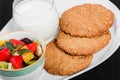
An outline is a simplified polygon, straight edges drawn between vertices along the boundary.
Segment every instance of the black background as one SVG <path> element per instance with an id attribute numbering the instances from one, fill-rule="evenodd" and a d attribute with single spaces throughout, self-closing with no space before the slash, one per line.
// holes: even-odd
<path id="1" fill-rule="evenodd" d="M 70 80 L 120 80 L 120 47 L 111 57 L 100 65 L 85 73 L 83 73 L 83 74 L 76 77 Z M 0 31 L 4 26 L 8 21 L 9 21 L 12 16 L 12 4 L 13 0 L 0 0 Z M 109 0 L 112 1 L 120 10 L 120 0 Z"/>

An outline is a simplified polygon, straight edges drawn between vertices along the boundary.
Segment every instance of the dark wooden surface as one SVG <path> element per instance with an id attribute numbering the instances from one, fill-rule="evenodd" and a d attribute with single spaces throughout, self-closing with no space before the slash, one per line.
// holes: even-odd
<path id="1" fill-rule="evenodd" d="M 120 80 L 120 47 L 111 57 L 100 65 L 89 71 L 70 80 Z M 0 31 L 4 26 L 4 25 L 9 21 L 12 16 L 12 4 L 13 0 L 0 0 Z M 120 10 L 120 0 L 109 0 L 112 1 Z"/>

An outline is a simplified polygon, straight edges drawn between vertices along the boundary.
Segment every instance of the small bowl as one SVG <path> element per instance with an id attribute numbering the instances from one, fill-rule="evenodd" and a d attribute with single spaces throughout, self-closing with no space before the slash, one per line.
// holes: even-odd
<path id="1" fill-rule="evenodd" d="M 43 37 L 42 39 L 38 34 L 32 32 L 24 31 L 14 31 L 16 32 L 11 32 L 4 35 L 0 36 L 0 40 L 8 40 L 12 38 L 17 39 L 27 38 L 32 39 L 37 39 L 41 44 L 43 51 L 42 56 L 34 63 L 28 66 L 23 68 L 10 70 L 4 69 L 0 69 L 0 74 L 2 79 L 5 80 L 35 80 L 39 78 L 42 72 L 44 64 L 45 59 L 45 55 L 46 45 L 44 39 L 43 41 Z"/>

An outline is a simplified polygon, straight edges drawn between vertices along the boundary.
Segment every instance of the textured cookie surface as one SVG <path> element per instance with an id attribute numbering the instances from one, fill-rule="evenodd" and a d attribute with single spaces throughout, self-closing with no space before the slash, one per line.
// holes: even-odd
<path id="1" fill-rule="evenodd" d="M 73 55 L 84 55 L 93 54 L 105 47 L 109 42 L 111 38 L 111 36 L 110 32 L 108 32 L 100 36 L 98 36 L 91 38 L 86 38 L 82 37 L 84 38 L 77 37 L 73 37 L 68 34 L 63 33 L 65 32 L 60 31 L 57 36 L 57 42 L 56 42 L 59 47 L 66 52 Z"/>
<path id="2" fill-rule="evenodd" d="M 99 4 L 85 4 L 77 6 L 76 6 L 68 10 L 63 13 L 60 19 L 60 27 L 63 32 L 68 33 L 73 36 L 86 37 L 93 37 L 97 35 L 101 35 L 101 33 L 108 31 L 108 29 L 112 26 L 114 18 L 114 13 L 110 10 L 106 8 Z"/>
<path id="3" fill-rule="evenodd" d="M 72 56 L 67 54 L 60 49 L 58 49 L 60 48 L 56 45 L 55 40 L 54 40 L 47 45 L 46 54 L 45 66 L 43 67 L 50 73 L 56 75 L 68 75 L 73 74 L 79 71 L 84 69 L 84 68 L 88 67 L 88 66 L 90 63 L 93 57 L 93 55 L 83 56 Z"/>

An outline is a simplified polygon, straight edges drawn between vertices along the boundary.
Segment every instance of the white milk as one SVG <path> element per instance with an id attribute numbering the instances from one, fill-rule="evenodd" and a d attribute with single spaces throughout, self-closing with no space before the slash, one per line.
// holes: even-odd
<path id="1" fill-rule="evenodd" d="M 15 27 L 19 30 L 26 30 L 36 32 L 38 33 L 46 39 L 46 40 L 50 38 L 55 35 L 56 35 L 56 34 L 58 30 L 58 28 L 59 18 L 55 8 L 54 7 L 53 3 L 51 1 L 47 0 L 26 0 L 22 1 L 16 5 L 13 9 L 14 9 L 13 12 L 13 16 Z"/>

